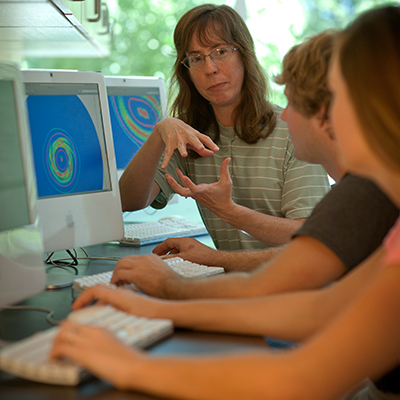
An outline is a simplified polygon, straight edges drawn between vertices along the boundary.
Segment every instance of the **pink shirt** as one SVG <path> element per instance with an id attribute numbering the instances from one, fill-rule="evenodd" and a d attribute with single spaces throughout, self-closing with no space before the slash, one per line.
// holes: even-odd
<path id="1" fill-rule="evenodd" d="M 384 245 L 386 252 L 386 256 L 385 265 L 392 264 L 400 264 L 400 216 L 394 225 L 389 232 L 384 240 Z"/>

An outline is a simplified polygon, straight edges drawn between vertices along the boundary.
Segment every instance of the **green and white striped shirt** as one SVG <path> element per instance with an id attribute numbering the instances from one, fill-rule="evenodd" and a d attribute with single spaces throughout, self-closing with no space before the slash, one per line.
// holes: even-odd
<path id="1" fill-rule="evenodd" d="M 205 183 L 214 183 L 220 179 L 220 165 L 227 157 L 231 158 L 229 169 L 233 184 L 232 189 L 232 197 L 234 202 L 259 212 L 278 217 L 294 219 L 307 218 L 315 206 L 330 189 L 327 173 L 322 166 L 310 164 L 298 160 L 293 156 L 294 148 L 290 138 L 286 123 L 277 115 L 277 123 L 275 128 L 266 139 L 261 139 L 255 144 L 248 144 L 236 136 L 232 127 L 224 127 L 220 124 L 220 140 L 217 144 L 220 150 L 211 157 L 185 158 L 181 157 L 178 151 L 175 151 L 167 168 L 163 171 L 159 166 L 155 179 L 162 190 L 152 204 L 154 208 L 163 208 L 174 193 L 165 178 L 164 173 L 168 173 L 180 182 L 174 169 L 178 168 L 196 184 Z M 222 220 L 209 210 L 197 203 L 202 218 L 217 249 L 224 250 L 257 249 L 269 247 Z"/>

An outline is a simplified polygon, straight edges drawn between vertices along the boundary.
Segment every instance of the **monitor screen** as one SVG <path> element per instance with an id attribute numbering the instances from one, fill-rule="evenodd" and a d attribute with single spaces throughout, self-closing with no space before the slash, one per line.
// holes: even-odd
<path id="1" fill-rule="evenodd" d="M 43 226 L 45 252 L 49 252 L 91 245 L 119 239 L 123 234 L 123 225 L 117 178 L 115 159 L 104 78 L 101 73 L 84 71 L 40 70 L 24 70 L 23 74 L 25 85 L 27 104 L 39 198 L 38 205 L 40 218 Z"/>
<path id="2" fill-rule="evenodd" d="M 17 67 L 9 64 L 0 63 L 0 208 L 0 309 L 20 301 L 42 291 L 45 286 L 45 268 L 42 257 L 43 249 L 42 237 L 36 211 L 37 194 L 35 176 L 33 170 L 32 152 L 25 105 L 23 100 L 24 92 L 21 76 Z"/>
<path id="3" fill-rule="evenodd" d="M 96 84 L 78 83 L 65 84 L 53 83 L 26 83 L 27 104 L 29 115 L 30 128 L 32 132 L 32 140 L 39 198 L 70 195 L 101 191 L 110 191 L 111 187 L 101 112 L 98 87 Z"/>
<path id="4" fill-rule="evenodd" d="M 121 174 L 130 161 L 150 135 L 156 123 L 160 121 L 166 114 L 167 106 L 167 102 L 164 82 L 161 78 L 153 77 L 129 77 L 107 76 L 105 79 L 107 90 L 110 113 L 118 173 Z"/>

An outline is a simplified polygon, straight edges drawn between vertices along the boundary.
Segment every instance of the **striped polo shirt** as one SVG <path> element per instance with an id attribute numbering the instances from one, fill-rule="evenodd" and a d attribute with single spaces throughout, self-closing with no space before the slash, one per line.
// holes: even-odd
<path id="1" fill-rule="evenodd" d="M 217 144 L 220 150 L 211 157 L 183 158 L 176 149 L 165 171 L 159 166 L 155 179 L 162 190 L 152 204 L 154 208 L 163 208 L 174 193 L 165 178 L 165 173 L 169 173 L 180 183 L 174 168 L 178 168 L 196 184 L 205 183 L 212 184 L 220 179 L 220 165 L 227 157 L 231 158 L 229 169 L 232 181 L 232 197 L 234 202 L 262 213 L 278 217 L 294 219 L 307 218 L 315 206 L 330 189 L 327 173 L 322 166 L 306 163 L 298 160 L 293 156 L 294 148 L 290 138 L 286 123 L 280 119 L 280 114 L 277 114 L 277 123 L 275 128 L 266 139 L 261 139 L 255 144 L 248 144 L 235 135 L 233 127 L 225 127 L 220 124 L 220 140 Z M 205 225 L 217 249 L 224 250 L 256 249 L 269 248 L 266 244 L 260 242 L 222 220 L 208 209 L 197 203 L 201 215 Z"/>

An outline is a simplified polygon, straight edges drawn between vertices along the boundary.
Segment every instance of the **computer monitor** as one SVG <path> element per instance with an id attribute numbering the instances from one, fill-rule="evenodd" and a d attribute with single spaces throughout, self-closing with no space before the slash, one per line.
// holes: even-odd
<path id="1" fill-rule="evenodd" d="M 38 190 L 38 210 L 43 230 L 45 252 L 50 252 L 87 246 L 120 239 L 123 235 L 123 223 L 108 105 L 104 77 L 100 72 L 51 70 L 23 70 L 27 104 Z"/>
<path id="2" fill-rule="evenodd" d="M 20 72 L 16 66 L 0 62 L 0 210 L 0 309 L 18 302 L 43 291 L 45 284 L 45 268 L 42 257 L 43 251 L 43 243 L 36 210 L 37 192 L 33 165 L 32 150 L 24 101 L 24 90 Z"/>
<path id="3" fill-rule="evenodd" d="M 134 77 L 106 76 L 105 79 L 107 90 L 116 158 L 118 173 L 119 177 L 132 158 L 150 135 L 156 123 L 162 119 L 167 113 L 167 101 L 164 80 L 157 77 Z"/>

